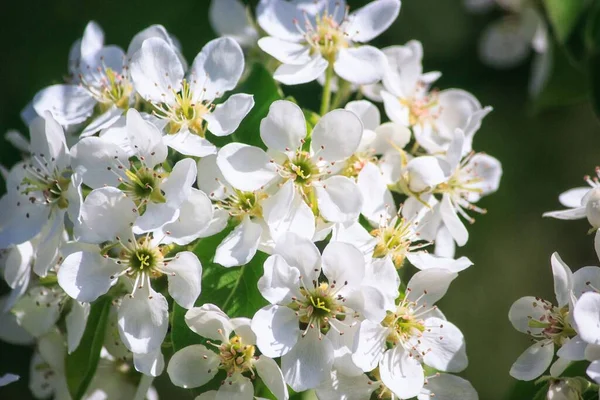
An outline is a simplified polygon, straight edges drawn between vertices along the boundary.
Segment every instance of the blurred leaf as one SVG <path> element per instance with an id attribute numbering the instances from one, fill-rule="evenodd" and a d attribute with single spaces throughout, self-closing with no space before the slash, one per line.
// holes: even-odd
<path id="1" fill-rule="evenodd" d="M 600 2 L 595 1 L 590 8 L 589 12 L 587 14 L 587 19 L 585 25 L 584 33 L 585 39 L 585 43 L 588 50 L 592 52 L 596 52 L 600 51 Z"/>
<path id="2" fill-rule="evenodd" d="M 77 349 L 66 357 L 65 366 L 65 370 L 68 388 L 73 400 L 78 400 L 83 398 L 94 375 L 100 358 L 100 354 L 104 341 L 105 329 L 108 319 L 111 302 L 110 296 L 105 296 L 92 304 L 84 333 Z"/>
<path id="3" fill-rule="evenodd" d="M 564 106 L 580 102 L 586 100 L 588 96 L 588 80 L 584 70 L 579 68 L 572 63 L 564 49 L 555 44 L 550 49 L 552 58 L 549 76 L 539 94 L 534 98 L 533 103 L 534 111 L 538 112 L 544 109 L 559 106 Z"/>
<path id="4" fill-rule="evenodd" d="M 538 390 L 533 400 L 546 400 L 549 387 L 549 384 L 545 383 L 542 388 Z M 524 399 L 527 397 L 521 397 Z"/>
<path id="5" fill-rule="evenodd" d="M 585 0 L 543 0 L 549 19 L 559 42 L 564 43 L 569 37 L 569 36 L 576 25 L 579 17 L 584 9 Z"/>
<path id="6" fill-rule="evenodd" d="M 254 97 L 255 105 L 249 113 L 242 121 L 239 127 L 232 135 L 224 137 L 217 137 L 211 134 L 206 134 L 211 142 L 220 147 L 232 142 L 239 142 L 259 147 L 266 149 L 266 148 L 260 137 L 260 122 L 268 113 L 269 108 L 272 102 L 282 99 L 283 97 L 278 85 L 272 77 L 271 73 L 261 64 L 255 63 L 250 68 L 250 72 L 243 82 L 230 94 L 241 93 L 252 94 Z"/>
<path id="7" fill-rule="evenodd" d="M 258 290 L 257 283 L 263 272 L 263 264 L 268 256 L 264 253 L 258 251 L 250 263 L 240 267 L 226 268 L 212 262 L 217 247 L 226 236 L 234 229 L 232 225 L 219 234 L 200 240 L 194 251 L 203 265 L 202 292 L 196 303 L 196 307 L 208 303 L 216 304 L 230 317 L 246 317 L 251 318 L 257 310 L 267 304 Z M 203 342 L 199 336 L 191 331 L 185 322 L 185 316 L 186 310 L 175 304 L 173 311 L 171 337 L 175 351 L 192 344 L 197 344 Z"/>

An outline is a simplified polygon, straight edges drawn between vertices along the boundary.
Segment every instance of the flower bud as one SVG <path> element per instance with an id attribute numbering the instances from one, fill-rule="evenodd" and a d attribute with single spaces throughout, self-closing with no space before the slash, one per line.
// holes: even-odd
<path id="1" fill-rule="evenodd" d="M 572 382 L 569 380 L 557 380 L 551 383 L 547 395 L 547 400 L 581 400 L 582 398 L 580 389 L 580 385 L 576 382 Z"/>

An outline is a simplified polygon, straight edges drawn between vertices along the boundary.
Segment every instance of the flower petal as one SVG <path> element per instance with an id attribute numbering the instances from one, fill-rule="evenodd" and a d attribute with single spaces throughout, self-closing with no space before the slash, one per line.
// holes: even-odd
<path id="1" fill-rule="evenodd" d="M 413 275 L 407 286 L 407 294 L 406 298 L 411 301 L 418 301 L 419 304 L 426 304 L 431 307 L 445 295 L 451 282 L 459 275 L 453 272 L 442 269 L 428 269 L 420 271 Z"/>
<path id="2" fill-rule="evenodd" d="M 293 310 L 285 306 L 269 305 L 257 311 L 252 320 L 251 327 L 257 338 L 257 345 L 262 354 L 268 357 L 279 357 L 291 351 L 297 344 L 300 339 L 301 332 L 299 328 L 298 318 Z"/>
<path id="3" fill-rule="evenodd" d="M 349 178 L 342 176 L 334 176 L 322 181 L 323 185 L 316 187 L 317 198 L 319 210 L 323 218 L 331 222 L 347 223 L 356 221 L 362 209 L 363 203 L 362 195 L 357 185 Z"/>
<path id="4" fill-rule="evenodd" d="M 392 23 L 396 20 L 400 11 L 401 4 L 400 0 L 380 0 L 372 2 L 352 13 L 349 18 L 349 22 L 346 31 L 350 38 L 354 41 L 364 43 L 373 39 L 389 28 Z"/>
<path id="5" fill-rule="evenodd" d="M 250 219 L 247 215 L 242 222 L 220 243 L 216 250 L 214 258 L 214 262 L 226 267 L 230 267 L 244 265 L 250 262 L 256 253 L 263 230 L 261 226 Z"/>
<path id="6" fill-rule="evenodd" d="M 463 223 L 458 216 L 453 206 L 449 195 L 444 195 L 442 199 L 440 210 L 441 214 L 443 220 L 445 225 L 448 229 L 459 246 L 465 245 L 468 240 L 469 235 L 467 230 Z"/>
<path id="7" fill-rule="evenodd" d="M 302 146 L 302 140 L 307 136 L 307 130 L 305 118 L 303 113 L 299 106 L 287 100 L 277 100 L 270 105 L 268 115 L 261 121 L 260 128 L 260 135 L 262 140 L 269 149 L 284 152 L 294 151 Z"/>
<path id="8" fill-rule="evenodd" d="M 231 143 L 221 148 L 217 156 L 217 164 L 225 177 L 230 184 L 236 188 L 243 191 L 254 191 L 259 189 L 271 182 L 278 176 L 275 165 L 271 164 L 271 159 L 262 149 L 240 143 Z"/>
<path id="9" fill-rule="evenodd" d="M 145 354 L 133 353 L 133 360 L 135 369 L 139 372 L 146 375 L 155 377 L 161 375 L 164 369 L 164 357 L 160 348 L 160 347 L 152 352 Z"/>
<path id="10" fill-rule="evenodd" d="M 88 119 L 92 114 L 97 101 L 84 88 L 77 85 L 57 84 L 48 87 L 38 92 L 33 99 L 33 107 L 38 115 L 44 115 L 44 112 L 49 111 L 59 124 L 65 126 L 78 124 Z"/>
<path id="11" fill-rule="evenodd" d="M 193 306 L 201 291 L 202 266 L 196 255 L 191 252 L 185 251 L 177 254 L 173 260 L 165 264 L 163 268 L 168 274 L 168 291 L 172 298 L 182 307 L 188 309 Z"/>
<path id="12" fill-rule="evenodd" d="M 240 124 L 254 106 L 254 102 L 253 95 L 243 94 L 234 94 L 227 99 L 224 103 L 217 105 L 214 111 L 204 116 L 204 118 L 207 122 L 209 131 L 216 136 L 226 136 L 231 134 L 238 129 Z"/>
<path id="13" fill-rule="evenodd" d="M 176 352 L 172 357 L 167 368 L 167 372 L 171 381 L 174 385 L 188 389 L 201 386 L 209 382 L 217 373 L 220 360 L 219 355 L 200 344 L 185 347 Z"/>
<path id="14" fill-rule="evenodd" d="M 573 277 L 573 274 L 570 269 L 559 256 L 557 252 L 552 254 L 551 261 L 554 278 L 554 288 L 559 307 L 562 307 L 569 304 L 570 296 L 573 285 L 572 281 Z"/>
<path id="15" fill-rule="evenodd" d="M 278 38 L 266 36 L 258 40 L 258 46 L 265 52 L 284 64 L 297 65 L 304 65 L 311 61 L 310 51 L 310 47 L 305 44 L 289 42 Z"/>
<path id="16" fill-rule="evenodd" d="M 217 150 L 216 146 L 214 145 L 206 139 L 186 129 L 184 129 L 175 134 L 163 136 L 163 140 L 165 144 L 180 153 L 187 156 L 204 157 L 209 155 L 216 154 Z"/>
<path id="17" fill-rule="evenodd" d="M 68 255 L 62 263 L 58 271 L 58 282 L 62 289 L 71 297 L 81 302 L 93 302 L 100 296 L 106 293 L 118 278 L 114 276 L 124 268 L 113 261 L 105 258 L 98 252 L 79 251 Z"/>
<path id="18" fill-rule="evenodd" d="M 369 162 L 363 167 L 358 176 L 357 181 L 357 185 L 362 195 L 363 200 L 363 204 L 361 212 L 369 221 L 377 225 L 383 220 L 393 217 L 396 213 L 396 207 L 392 195 L 387 186 L 379 169 L 374 164 Z"/>
<path id="19" fill-rule="evenodd" d="M 209 303 L 207 303 L 199 307 L 192 308 L 186 312 L 185 319 L 186 323 L 191 330 L 199 335 L 209 339 L 221 341 L 228 340 L 230 335 L 234 328 L 228 316 L 217 306 Z"/>
<path id="20" fill-rule="evenodd" d="M 546 371 L 551 364 L 554 354 L 554 344 L 549 341 L 541 341 L 535 343 L 522 353 L 511 367 L 510 371 L 510 375 L 516 379 L 526 381 L 530 381 L 536 379 Z"/>
<path id="21" fill-rule="evenodd" d="M 397 346 L 392 349 L 385 352 L 382 359 L 379 364 L 379 369 L 381 377 L 381 381 L 395 394 L 401 398 L 411 398 L 417 396 L 423 388 L 425 380 L 423 368 L 419 362 L 407 351 L 401 346 Z"/>
<path id="22" fill-rule="evenodd" d="M 301 195 L 294 185 L 293 181 L 289 180 L 278 190 L 276 194 L 264 200 L 262 204 L 263 217 L 269 228 L 270 235 L 275 242 L 287 232 L 292 232 L 309 239 L 313 238 L 315 231 L 315 218 L 313 213 L 309 206 L 305 203 Z"/>
<path id="23" fill-rule="evenodd" d="M 593 292 L 587 292 L 582 295 L 576 303 L 573 313 L 573 317 L 578 329 L 579 334 L 583 340 L 591 344 L 600 345 L 600 294 Z"/>
<path id="24" fill-rule="evenodd" d="M 90 310 L 90 304 L 73 301 L 71 304 L 71 309 L 65 319 L 67 330 L 67 337 L 68 353 L 70 354 L 77 349 L 83 335 L 87 322 Z"/>
<path id="25" fill-rule="evenodd" d="M 230 37 L 237 41 L 243 47 L 250 47 L 255 44 L 258 34 L 250 19 L 246 8 L 243 3 L 238 0 L 221 0 L 219 1 L 211 1 L 209 11 L 209 20 L 212 27 L 219 36 L 225 36 Z"/>
<path id="26" fill-rule="evenodd" d="M 355 340 L 352 358 L 354 363 L 365 372 L 369 372 L 376 368 L 386 350 L 386 339 L 389 334 L 389 329 L 385 328 L 378 323 L 374 323 L 368 320 L 365 320 L 360 323 L 360 327 Z"/>
<path id="27" fill-rule="evenodd" d="M 363 126 L 361 120 L 354 112 L 346 110 L 338 109 L 325 114 L 317 123 L 313 129 L 311 147 L 313 158 L 317 155 L 327 161 L 332 162 L 344 160 L 356 152 L 361 141 L 363 130 Z"/>
<path id="28" fill-rule="evenodd" d="M 337 75 L 343 79 L 352 83 L 359 85 L 373 84 L 382 79 L 384 74 L 384 66 L 388 63 L 385 55 L 377 48 L 370 46 L 361 46 L 356 48 L 340 49 L 337 59 L 334 64 L 334 69 Z"/>
<path id="29" fill-rule="evenodd" d="M 273 359 L 262 355 L 254 363 L 254 367 L 255 367 L 259 376 L 267 387 L 275 397 L 275 398 L 285 400 L 289 398 L 287 387 L 285 383 L 283 375 L 277 363 Z"/>
<path id="30" fill-rule="evenodd" d="M 282 256 L 289 265 L 296 268 L 300 271 L 300 275 L 309 282 L 318 278 L 321 271 L 321 255 L 315 244 L 310 240 L 302 237 L 294 233 L 286 233 L 276 244 L 274 254 L 278 254 Z"/>
<path id="31" fill-rule="evenodd" d="M 274 79 L 286 85 L 296 85 L 311 82 L 317 79 L 320 75 L 324 73 L 328 66 L 328 62 L 320 56 L 314 56 L 309 62 L 301 65 L 283 64 L 277 68 L 273 76 Z"/>
<path id="32" fill-rule="evenodd" d="M 417 397 L 418 400 L 453 400 L 457 399 L 466 400 L 478 400 L 479 398 L 477 393 L 471 383 L 464 379 L 454 375 L 441 373 L 428 380 L 424 387 L 422 392 Z"/>
<path id="33" fill-rule="evenodd" d="M 299 283 L 300 273 L 298 269 L 289 265 L 282 256 L 275 254 L 267 258 L 264 264 L 264 274 L 258 281 L 258 289 L 263 297 L 272 304 L 287 304 L 292 301 L 292 297 L 301 295 L 299 288 Z"/>
<path id="34" fill-rule="evenodd" d="M 138 111 L 134 109 L 128 109 L 126 119 L 126 125 L 127 135 L 134 152 L 138 157 L 143 158 L 145 165 L 150 168 L 154 168 L 154 166 L 162 162 L 167 158 L 168 152 L 167 146 L 163 142 L 161 133 L 155 125 L 148 121 L 144 120 Z"/>
<path id="35" fill-rule="evenodd" d="M 461 331 L 453 324 L 448 321 L 436 317 L 426 318 L 425 323 L 428 328 L 421 338 L 422 348 L 427 349 L 427 354 L 423 356 L 424 363 L 440 371 L 452 372 L 456 373 L 462 371 L 467 367 L 468 363 L 466 352 L 466 345 L 464 337 Z"/>

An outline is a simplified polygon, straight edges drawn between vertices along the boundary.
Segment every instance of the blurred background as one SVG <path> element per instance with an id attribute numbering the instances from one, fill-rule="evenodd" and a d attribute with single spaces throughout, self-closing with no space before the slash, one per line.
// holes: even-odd
<path id="1" fill-rule="evenodd" d="M 538 111 L 528 95 L 531 60 L 515 68 L 501 71 L 484 66 L 478 58 L 477 48 L 482 29 L 504 13 L 496 7 L 485 13 L 470 13 L 461 0 L 404 0 L 400 16 L 393 26 L 374 42 L 379 47 L 401 44 L 415 38 L 424 44 L 424 71 L 440 70 L 443 74 L 435 86 L 439 88 L 461 88 L 473 93 L 484 105 L 492 105 L 494 110 L 485 120 L 474 141 L 474 148 L 497 157 L 503 163 L 504 175 L 499 192 L 482 200 L 481 205 L 490 211 L 469 228 L 471 240 L 458 254 L 469 256 L 475 265 L 461 274 L 440 306 L 449 319 L 461 328 L 466 336 L 470 365 L 462 375 L 473 383 L 483 400 L 513 399 L 510 393 L 516 382 L 508 374 L 510 366 L 529 343 L 527 337 L 515 331 L 507 319 L 508 310 L 513 301 L 524 295 L 535 295 L 554 301 L 550 256 L 556 250 L 573 270 L 598 263 L 593 250 L 593 237 L 586 235 L 589 226 L 586 220 L 567 222 L 542 218 L 542 212 L 561 208 L 556 197 L 563 191 L 583 184 L 583 175 L 594 173 L 594 168 L 600 161 L 598 150 L 600 128 L 589 104 L 585 102 Z M 27 132 L 18 114 L 40 88 L 60 81 L 67 71 L 67 56 L 71 44 L 81 35 L 88 20 L 96 20 L 105 30 L 106 42 L 126 48 L 132 35 L 152 24 L 162 24 L 180 40 L 186 57 L 190 62 L 206 42 L 215 36 L 208 22 L 208 1 L 113 1 L 91 2 L 54 0 L 33 2 L 19 1 L 3 2 L 0 11 L 0 26 L 4 36 L 0 66 L 0 134 L 12 128 Z M 28 399 L 27 374 L 31 349 L 0 343 L 0 375 L 10 372 L 22 375 L 21 381 L 0 389 L 0 399 Z M 314 83 L 292 90 L 284 86 L 284 91 L 293 95 L 304 105 L 318 110 L 320 86 Z M 0 165 L 11 166 L 21 156 L 0 137 Z M 171 398 L 176 393 L 158 382 L 162 398 Z M 352 7 L 363 5 L 367 0 L 348 1 Z"/>

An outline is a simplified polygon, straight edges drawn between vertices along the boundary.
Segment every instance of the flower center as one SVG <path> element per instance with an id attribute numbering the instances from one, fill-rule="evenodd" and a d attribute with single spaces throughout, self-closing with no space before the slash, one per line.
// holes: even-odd
<path id="1" fill-rule="evenodd" d="M 429 93 L 411 98 L 398 98 L 401 104 L 409 109 L 409 122 L 411 126 L 418 125 L 437 119 L 440 116 L 441 108 L 437 106 L 439 105 L 439 94 L 435 90 Z"/>
<path id="2" fill-rule="evenodd" d="M 88 82 L 83 74 L 78 75 L 82 86 L 99 102 L 98 108 L 101 113 L 106 111 L 113 105 L 123 109 L 129 108 L 129 100 L 133 91 L 133 86 L 125 76 L 116 72 L 109 67 L 99 70 L 100 73 L 104 72 L 99 78 L 96 84 Z"/>
<path id="3" fill-rule="evenodd" d="M 251 345 L 244 345 L 241 337 L 237 336 L 232 337 L 228 343 L 224 343 L 219 346 L 219 355 L 221 359 L 220 368 L 226 371 L 229 376 L 237 372 L 242 373 L 253 370 L 252 369 L 253 360 L 255 352 L 255 347 Z"/>
<path id="4" fill-rule="evenodd" d="M 399 343 L 404 344 L 408 343 L 410 339 L 416 336 L 420 336 L 426 329 L 423 321 L 415 312 L 415 308 L 418 306 L 413 302 L 403 300 L 398 307 L 395 313 L 388 312 L 382 323 L 382 325 L 389 327 L 391 331 L 386 340 L 390 345 L 395 345 Z"/>
<path id="5" fill-rule="evenodd" d="M 395 217 L 390 221 L 383 224 L 377 229 L 373 230 L 370 234 L 377 239 L 373 254 L 373 258 L 383 258 L 389 255 L 397 269 L 402 267 L 406 257 L 407 253 L 430 245 L 430 242 L 423 241 L 415 230 L 416 223 L 401 217 Z"/>
<path id="6" fill-rule="evenodd" d="M 292 178 L 297 185 L 306 186 L 310 185 L 313 181 L 313 180 L 319 176 L 319 169 L 308 152 L 302 151 L 298 151 L 292 159 L 285 162 L 283 166 L 284 170 L 288 173 L 291 180 Z"/>
<path id="7" fill-rule="evenodd" d="M 301 299 L 295 299 L 291 306 L 292 309 L 296 310 L 300 318 L 301 327 L 305 329 L 317 327 L 322 333 L 326 333 L 331 327 L 329 322 L 331 318 L 341 320 L 345 320 L 345 309 L 342 304 L 344 300 L 343 297 L 337 294 L 337 287 L 335 281 L 330 285 L 327 283 L 321 283 L 317 285 L 312 289 L 307 289 L 301 286 L 300 291 L 303 296 Z"/>
<path id="8" fill-rule="evenodd" d="M 210 112 L 215 106 L 208 101 L 202 100 L 202 95 L 199 99 L 194 99 L 194 94 L 188 81 L 185 78 L 182 82 L 182 89 L 178 92 L 174 93 L 175 99 L 174 104 L 166 105 L 168 104 L 154 105 L 156 109 L 155 114 L 160 118 L 166 119 L 170 121 L 167 129 L 167 133 L 174 134 L 180 131 L 184 126 L 194 133 L 204 137 L 206 131 L 206 127 L 204 123 L 204 116 Z"/>
<path id="9" fill-rule="evenodd" d="M 29 201 L 33 204 L 42 204 L 50 206 L 55 206 L 61 209 L 66 209 L 69 204 L 67 194 L 71 181 L 72 170 L 59 171 L 55 169 L 51 171 L 48 166 L 47 162 L 38 161 L 36 164 L 30 163 L 23 166 L 25 170 L 25 175 L 21 183 L 17 189 L 24 195 L 29 196 Z M 40 158 L 32 154 L 35 159 Z M 45 161 L 44 155 L 40 155 Z M 20 206 L 19 202 L 16 206 Z"/>
<path id="10" fill-rule="evenodd" d="M 241 219 L 245 216 L 248 215 L 252 217 L 262 217 L 262 208 L 260 202 L 268 196 L 264 193 L 260 192 L 245 192 L 234 189 L 234 193 L 219 203 L 224 209 L 228 211 L 231 216 Z"/>
<path id="11" fill-rule="evenodd" d="M 166 201 L 164 194 L 160 187 L 165 177 L 166 173 L 160 173 L 144 166 L 138 169 L 132 163 L 132 168 L 124 171 L 129 181 L 122 181 L 123 191 L 133 197 L 134 201 L 145 204 L 149 201 L 155 203 L 165 203 Z M 143 214 L 143 210 L 139 212 Z"/>
<path id="12" fill-rule="evenodd" d="M 568 321 L 569 311 L 568 306 L 560 308 L 554 306 L 549 302 L 540 298 L 536 298 L 536 302 L 534 303 L 534 307 L 541 307 L 547 312 L 538 319 L 529 318 L 528 327 L 542 329 L 541 333 L 528 332 L 532 337 L 540 339 L 548 339 L 553 341 L 556 345 L 561 346 L 567 339 L 572 337 L 577 334 Z"/>
<path id="13" fill-rule="evenodd" d="M 128 266 L 130 270 L 129 275 L 136 275 L 143 273 L 153 277 L 157 277 L 161 275 L 160 267 L 163 263 L 164 257 L 159 247 L 154 247 L 150 245 L 150 240 L 144 237 L 134 246 L 125 249 L 122 259 Z"/>
<path id="14" fill-rule="evenodd" d="M 349 47 L 349 39 L 336 18 L 337 14 L 345 12 L 338 4 L 330 15 L 327 10 L 324 13 L 316 15 L 314 26 L 307 15 L 304 22 L 304 28 L 301 27 L 299 22 L 295 21 L 297 28 L 303 35 L 305 40 L 311 47 L 311 55 L 320 54 L 328 61 L 333 62 L 339 49 Z"/>

